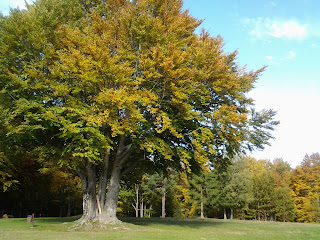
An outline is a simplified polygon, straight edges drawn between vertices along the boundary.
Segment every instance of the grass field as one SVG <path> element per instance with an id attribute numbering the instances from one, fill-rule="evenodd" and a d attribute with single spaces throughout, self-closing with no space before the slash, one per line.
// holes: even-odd
<path id="1" fill-rule="evenodd" d="M 85 240 L 120 239 L 128 239 L 132 240 L 137 239 L 190 239 L 194 240 L 199 239 L 203 240 L 208 239 L 227 240 L 237 239 L 254 240 L 258 239 L 283 240 L 283 239 L 298 240 L 308 239 L 309 240 L 320 240 L 320 225 L 314 224 L 289 223 L 228 220 L 228 221 L 213 219 L 175 219 L 169 218 L 165 219 L 155 218 L 148 219 L 132 218 L 125 218 L 121 219 L 124 223 L 108 226 L 103 229 L 97 225 L 85 228 L 75 230 L 73 221 L 77 218 L 35 218 L 35 227 L 31 229 L 31 223 L 27 223 L 26 219 L 0 219 L 0 239 L 4 240 L 8 239 L 13 240 L 17 240 L 21 239 L 28 240 L 47 240 L 56 239 L 63 240 L 67 239 L 74 240 L 87 239 Z"/>

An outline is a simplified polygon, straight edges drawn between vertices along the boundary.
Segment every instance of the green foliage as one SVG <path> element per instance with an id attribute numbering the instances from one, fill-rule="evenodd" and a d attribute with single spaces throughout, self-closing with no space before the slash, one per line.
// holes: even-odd
<path id="1" fill-rule="evenodd" d="M 279 220 L 286 221 L 293 221 L 295 216 L 295 207 L 294 200 L 291 193 L 292 191 L 288 185 L 283 185 L 285 186 L 280 186 L 276 187 L 275 192 L 275 216 L 280 218 L 279 219 Z"/>
<path id="2" fill-rule="evenodd" d="M 248 157 L 243 156 L 239 156 L 234 160 L 233 164 L 228 167 L 227 172 L 227 176 L 228 176 L 226 184 L 223 191 L 224 193 L 224 199 L 225 201 L 223 205 L 229 207 L 233 209 L 242 209 L 240 210 L 248 209 L 249 204 L 253 201 L 253 184 L 251 174 L 249 170 L 249 161 Z"/>
<path id="3" fill-rule="evenodd" d="M 18 181 L 13 179 L 12 178 L 12 171 L 13 167 L 12 165 L 5 156 L 3 152 L 0 152 L 0 188 L 1 186 L 4 192 L 8 190 L 11 186 L 18 183 Z"/>
<path id="4" fill-rule="evenodd" d="M 72 165 L 78 166 L 84 158 L 99 164 L 106 149 L 113 148 L 117 140 L 116 136 L 125 135 L 136 147 L 136 151 L 143 149 L 148 153 L 161 159 L 182 161 L 189 170 L 197 165 L 203 165 L 226 153 L 233 154 L 247 145 L 261 147 L 271 136 L 264 130 L 270 130 L 274 124 L 272 111 L 250 114 L 251 99 L 245 96 L 263 69 L 250 73 L 235 63 L 236 53 L 227 54 L 223 52 L 223 40 L 219 37 L 211 37 L 205 32 L 197 36 L 193 31 L 202 23 L 181 10 L 182 2 L 177 0 L 165 2 L 159 1 L 132 1 L 99 3 L 95 1 L 56 1 L 40 0 L 28 6 L 28 11 L 13 10 L 2 22 L 0 43 L 1 60 L 1 101 L 7 110 L 7 122 L 13 127 L 8 130 L 12 137 L 17 135 L 37 139 L 41 145 L 43 140 L 39 135 L 50 133 L 52 138 L 59 141 L 67 162 L 72 161 Z"/>
<path id="5" fill-rule="evenodd" d="M 111 176 L 109 190 L 117 195 L 120 178 L 140 164 L 164 173 L 169 168 L 189 172 L 198 172 L 211 166 L 226 165 L 232 156 L 247 149 L 262 148 L 271 137 L 271 131 L 278 122 L 273 120 L 276 112 L 269 110 L 255 112 L 252 100 L 247 95 L 263 70 L 249 71 L 236 63 L 237 52 L 229 53 L 224 52 L 223 38 L 211 36 L 205 31 L 198 35 L 194 32 L 201 22 L 182 9 L 182 0 L 135 0 L 107 1 L 89 0 L 84 1 L 70 0 L 37 0 L 25 10 L 13 9 L 9 16 L 0 19 L 0 103 L 2 123 L 5 127 L 3 145 L 20 148 L 27 154 L 33 154 L 46 167 L 55 163 L 73 173 L 76 172 L 84 183 L 83 191 L 91 195 L 91 199 L 97 199 L 93 195 L 98 191 L 100 201 L 114 201 L 115 197 L 106 198 L 107 180 Z M 89 216 L 94 219 L 96 210 Z"/>
<path id="6" fill-rule="evenodd" d="M 190 195 L 192 199 L 191 201 L 193 204 L 198 213 L 198 216 L 202 216 L 203 218 L 204 212 L 203 205 L 205 205 L 207 201 L 207 195 L 206 191 L 207 187 L 207 174 L 203 173 L 199 175 L 197 175 L 193 174 L 191 178 L 190 177 L 189 182 L 190 188 L 189 186 L 190 191 L 189 195 Z"/>

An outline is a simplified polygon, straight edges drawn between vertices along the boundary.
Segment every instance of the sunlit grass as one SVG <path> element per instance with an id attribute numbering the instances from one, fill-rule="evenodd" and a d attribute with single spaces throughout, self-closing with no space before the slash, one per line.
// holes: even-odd
<path id="1" fill-rule="evenodd" d="M 314 224 L 286 223 L 228 220 L 228 221 L 213 219 L 179 219 L 169 218 L 165 219 L 155 218 L 147 219 L 149 218 L 123 218 L 121 224 L 102 226 L 95 224 L 75 228 L 75 221 L 77 218 L 74 217 L 70 218 L 36 218 L 33 229 L 31 223 L 27 223 L 26 219 L 0 219 L 0 239 L 8 239 L 12 240 L 27 239 L 39 240 L 46 239 L 71 239 L 69 240 L 78 239 L 138 239 L 203 239 L 215 239 L 219 240 L 230 239 L 243 239 L 247 240 L 254 239 L 289 239 L 304 240 L 302 239 L 315 240 L 320 239 L 320 225 Z"/>

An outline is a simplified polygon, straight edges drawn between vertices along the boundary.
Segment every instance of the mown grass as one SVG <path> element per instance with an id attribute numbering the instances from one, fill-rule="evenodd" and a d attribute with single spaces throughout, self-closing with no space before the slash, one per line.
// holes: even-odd
<path id="1" fill-rule="evenodd" d="M 74 240 L 84 239 L 88 240 L 121 239 L 128 239 L 132 240 L 137 239 L 190 239 L 194 240 L 199 239 L 203 240 L 210 239 L 225 240 L 240 239 L 250 240 L 263 239 L 278 240 L 276 239 L 305 240 L 320 240 L 320 225 L 312 224 L 269 222 L 226 220 L 228 221 L 213 219 L 179 219 L 169 218 L 165 219 L 155 218 L 148 219 L 134 218 L 123 218 L 121 224 L 102 226 L 98 224 L 75 229 L 75 223 L 76 217 L 70 218 L 35 218 L 35 227 L 31 229 L 31 223 L 27 223 L 26 219 L 0 219 L 0 239 L 4 240 L 8 239 L 13 240 L 25 239 L 28 240 L 59 239 L 63 240 L 67 239 Z"/>

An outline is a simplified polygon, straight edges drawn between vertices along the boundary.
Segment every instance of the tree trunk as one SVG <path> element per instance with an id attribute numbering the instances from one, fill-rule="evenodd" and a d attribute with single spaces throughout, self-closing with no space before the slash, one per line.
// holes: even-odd
<path id="1" fill-rule="evenodd" d="M 227 220 L 226 207 L 224 207 L 224 220 Z"/>
<path id="2" fill-rule="evenodd" d="M 70 194 L 71 195 L 70 191 L 67 191 L 67 217 L 70 217 L 71 215 L 71 203 L 70 196 L 71 198 Z"/>
<path id="3" fill-rule="evenodd" d="M 139 185 L 137 184 L 135 184 L 136 197 L 136 201 L 135 206 L 136 217 L 139 217 Z"/>
<path id="4" fill-rule="evenodd" d="M 144 204 L 143 199 L 141 199 L 140 208 L 140 218 L 143 218 L 144 216 Z"/>
<path id="5" fill-rule="evenodd" d="M 107 174 L 109 165 L 110 153 L 110 149 L 108 149 L 105 155 L 103 164 L 99 179 L 99 188 L 98 197 L 101 209 L 102 207 L 103 209 L 105 202 L 106 197 L 107 181 Z"/>
<path id="6" fill-rule="evenodd" d="M 149 208 L 148 218 L 149 217 L 150 218 L 151 217 L 152 205 L 152 203 Z"/>
<path id="7" fill-rule="evenodd" d="M 112 173 L 108 190 L 104 207 L 100 216 L 99 217 L 99 221 L 102 223 L 114 223 L 118 222 L 118 220 L 116 215 L 118 202 L 118 198 L 120 189 L 120 177 L 121 167 L 119 166 L 115 166 L 112 172 Z"/>
<path id="8" fill-rule="evenodd" d="M 67 217 L 69 217 L 71 216 L 71 202 L 68 202 L 67 206 L 68 204 Z"/>
<path id="9" fill-rule="evenodd" d="M 166 201 L 166 189 L 164 185 L 162 188 L 163 192 L 162 197 L 162 213 L 161 217 L 164 218 L 166 217 L 166 211 L 165 207 Z"/>
<path id="10" fill-rule="evenodd" d="M 229 209 L 231 210 L 230 215 L 230 219 L 233 219 L 233 208 Z"/>
<path id="11" fill-rule="evenodd" d="M 82 187 L 83 197 L 83 216 L 78 220 L 82 224 L 88 221 L 95 221 L 98 213 L 97 211 L 96 190 L 96 172 L 95 165 L 88 161 L 86 161 L 86 170 L 85 172 L 80 170 L 78 170 L 78 174 L 80 175 Z"/>
<path id="12" fill-rule="evenodd" d="M 201 186 L 201 212 L 200 217 L 203 218 L 204 218 L 204 207 L 203 204 L 204 206 L 203 201 L 203 191 Z"/>
<path id="13" fill-rule="evenodd" d="M 82 224 L 91 221 L 98 221 L 102 223 L 115 223 L 119 221 L 116 216 L 117 210 L 118 199 L 120 188 L 120 180 L 123 174 L 131 169 L 130 166 L 125 169 L 123 169 L 124 164 L 130 155 L 132 144 L 125 146 L 125 137 L 120 135 L 117 149 L 112 162 L 113 164 L 108 190 L 106 195 L 107 183 L 107 173 L 109 166 L 109 159 L 111 155 L 109 149 L 106 153 L 102 170 L 100 172 L 99 180 L 98 197 L 96 194 L 96 187 L 97 181 L 96 170 L 96 166 L 85 159 L 85 170 L 77 168 L 77 171 L 81 179 L 83 195 L 83 217 L 78 221 Z M 101 213 L 98 214 L 98 201 L 100 203 Z M 136 165 L 132 165 L 131 167 Z"/>
<path id="14" fill-rule="evenodd" d="M 59 209 L 60 207 L 59 216 L 60 217 L 64 216 L 63 215 L 63 206 L 64 208 L 63 204 L 64 206 L 63 201 L 64 203 L 63 198 L 63 192 L 61 188 L 60 187 L 59 193 L 60 197 L 59 195 Z"/>

